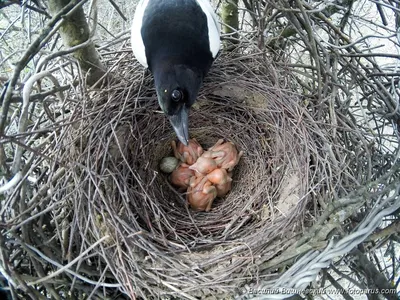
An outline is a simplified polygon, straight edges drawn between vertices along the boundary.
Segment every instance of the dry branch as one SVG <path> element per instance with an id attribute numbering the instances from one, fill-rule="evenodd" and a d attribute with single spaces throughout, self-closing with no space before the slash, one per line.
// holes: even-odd
<path id="1" fill-rule="evenodd" d="M 333 236 L 342 252 L 366 239 L 366 232 L 374 231 L 380 219 L 360 229 L 363 220 L 375 220 L 380 208 L 398 204 L 398 136 L 392 131 L 400 124 L 398 106 L 398 74 L 396 66 L 383 68 L 376 60 L 380 51 L 366 46 L 372 35 L 392 41 L 393 30 L 352 39 L 357 18 L 353 14 L 354 1 L 321 2 L 249 1 L 238 12 L 246 16 L 237 32 L 240 42 L 234 53 L 221 53 L 209 74 L 190 116 L 190 132 L 207 148 L 220 138 L 232 139 L 245 154 L 233 175 L 234 187 L 225 199 L 218 199 L 210 213 L 195 213 L 188 208 L 184 195 L 178 194 L 158 168 L 159 159 L 172 153 L 169 144 L 174 137 L 172 129 L 158 107 L 152 77 L 139 66 L 125 46 L 128 30 L 99 48 L 111 78 L 101 90 L 86 88 L 79 69 L 66 55 L 87 46 L 91 41 L 63 51 L 53 50 L 44 57 L 38 54 L 39 48 L 48 43 L 57 43 L 52 38 L 66 15 L 74 13 L 74 2 L 54 18 L 23 56 L 9 82 L 3 81 L 0 161 L 7 179 L 15 178 L 1 185 L 1 272 L 8 278 L 13 296 L 28 299 L 60 298 L 69 293 L 76 299 L 86 299 L 89 294 L 100 299 L 111 299 L 118 296 L 147 298 L 174 297 L 192 299 L 209 297 L 226 298 L 241 294 L 245 285 L 271 286 L 292 266 L 324 251 L 334 258 Z M 395 240 L 396 218 L 387 215 L 388 229 L 378 230 L 364 244 L 371 250 L 386 243 L 390 237 Z M 19 73 L 33 57 L 38 57 L 37 74 L 27 81 Z M 60 82 L 60 87 L 46 87 L 48 71 Z M 354 278 L 338 270 L 342 277 Z M 387 3 L 378 9 L 386 12 Z M 321 266 L 317 263 L 303 269 Z M 273 44 L 271 52 L 264 50 Z"/>

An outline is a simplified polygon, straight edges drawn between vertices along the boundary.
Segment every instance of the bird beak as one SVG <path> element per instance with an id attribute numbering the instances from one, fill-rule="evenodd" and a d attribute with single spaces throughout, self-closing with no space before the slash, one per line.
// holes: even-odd
<path id="1" fill-rule="evenodd" d="M 179 140 L 186 146 L 188 145 L 189 136 L 188 127 L 188 110 L 189 109 L 184 106 L 182 106 L 178 113 L 176 115 L 168 116 L 170 122 Z"/>

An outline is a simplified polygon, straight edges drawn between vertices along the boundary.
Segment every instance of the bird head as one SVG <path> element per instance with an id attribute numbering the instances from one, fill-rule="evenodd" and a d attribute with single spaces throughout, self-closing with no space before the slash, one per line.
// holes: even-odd
<path id="1" fill-rule="evenodd" d="M 178 138 L 184 145 L 188 145 L 189 136 L 188 121 L 189 110 L 195 101 L 200 87 L 202 83 L 202 75 L 194 70 L 183 65 L 178 65 L 170 63 L 165 63 L 163 64 L 158 64 L 157 70 L 153 70 L 155 84 L 159 105 L 169 120 Z"/>

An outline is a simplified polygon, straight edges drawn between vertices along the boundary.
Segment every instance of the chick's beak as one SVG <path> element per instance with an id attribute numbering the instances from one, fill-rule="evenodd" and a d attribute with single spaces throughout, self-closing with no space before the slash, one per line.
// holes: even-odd
<path id="1" fill-rule="evenodd" d="M 188 127 L 188 110 L 189 109 L 184 106 L 183 105 L 179 111 L 178 111 L 176 115 L 172 115 L 168 116 L 170 122 L 179 140 L 186 146 L 188 145 L 189 136 Z"/>

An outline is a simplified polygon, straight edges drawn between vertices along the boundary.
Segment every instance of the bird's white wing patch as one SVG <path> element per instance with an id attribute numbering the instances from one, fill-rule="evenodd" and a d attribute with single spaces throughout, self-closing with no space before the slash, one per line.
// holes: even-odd
<path id="1" fill-rule="evenodd" d="M 145 48 L 142 37 L 141 32 L 143 16 L 149 0 L 140 0 L 136 8 L 132 24 L 131 35 L 131 44 L 132 50 L 136 58 L 143 66 L 147 68 L 148 66 L 147 60 L 145 52 Z"/>
<path id="2" fill-rule="evenodd" d="M 210 0 L 196 0 L 196 1 L 199 5 L 204 13 L 206 14 L 207 18 L 208 32 L 210 48 L 213 58 L 215 58 L 220 48 L 220 32 L 221 28 L 216 15 L 209 1 Z"/>

